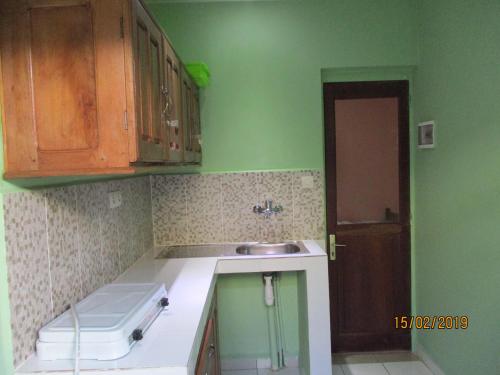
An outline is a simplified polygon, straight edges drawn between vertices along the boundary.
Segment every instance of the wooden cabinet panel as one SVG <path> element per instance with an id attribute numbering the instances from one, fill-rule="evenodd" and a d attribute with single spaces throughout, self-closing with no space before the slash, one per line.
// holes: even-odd
<path id="1" fill-rule="evenodd" d="M 106 168 L 128 168 L 127 134 L 123 126 L 123 119 L 126 108 L 124 88 L 123 46 L 120 29 L 120 18 L 122 14 L 122 3 L 118 0 L 111 0 L 103 3 L 96 0 L 57 2 L 43 0 L 35 2 L 9 2 L 11 8 L 2 14 L 1 44 L 2 74 L 5 119 L 4 134 L 6 177 L 24 176 L 54 174 L 84 174 L 91 170 Z M 114 131 L 104 129 L 114 127 Z"/>
<path id="2" fill-rule="evenodd" d="M 192 140 L 193 162 L 197 163 L 201 163 L 202 147 L 201 129 L 200 114 L 200 105 L 199 90 L 193 82 L 191 92 L 192 97 L 191 98 L 191 136 Z"/>
<path id="3" fill-rule="evenodd" d="M 31 26 L 36 32 L 32 34 L 31 42 L 35 120 L 37 131 L 38 146 L 40 151 L 54 151 L 95 149 L 98 143 L 97 106 L 95 72 L 95 52 L 93 46 L 92 19 L 90 7 L 85 5 L 80 6 L 39 8 L 31 10 Z M 58 51 L 67 51 L 64 54 Z"/>
<path id="4" fill-rule="evenodd" d="M 198 89 L 183 67 L 182 72 L 182 85 L 181 89 L 182 95 L 183 123 L 184 139 L 184 161 L 187 163 L 201 163 L 201 135 L 199 111 L 199 98 Z"/>
<path id="5" fill-rule="evenodd" d="M 182 123 L 184 139 L 184 162 L 188 163 L 192 163 L 194 160 L 194 156 L 192 144 L 192 125 L 191 120 L 192 104 L 191 81 L 184 67 L 182 67 L 181 74 L 181 91 L 182 113 Z"/>
<path id="6" fill-rule="evenodd" d="M 134 58 L 135 66 L 137 121 L 137 136 L 138 150 L 137 161 L 148 162 L 163 162 L 166 146 L 165 133 L 161 118 L 162 107 L 161 96 L 163 74 L 162 41 L 162 34 L 142 5 L 139 0 L 134 0 L 133 23 Z"/>
<path id="7" fill-rule="evenodd" d="M 189 76 L 184 68 L 182 68 L 182 85 L 181 89 L 182 93 L 182 124 L 184 135 L 184 162 L 192 164 L 196 164 L 201 162 L 201 136 L 200 113 L 200 105 L 198 88 Z"/>
<path id="8" fill-rule="evenodd" d="M 167 141 L 166 158 L 168 162 L 182 162 L 184 149 L 183 142 L 183 132 L 181 114 L 182 116 L 181 103 L 181 77 L 180 62 L 168 40 L 165 37 L 163 41 L 164 51 L 164 65 L 165 69 L 164 78 L 164 86 L 163 90 L 164 96 L 164 109 L 162 113 L 164 119 L 167 136 Z"/>

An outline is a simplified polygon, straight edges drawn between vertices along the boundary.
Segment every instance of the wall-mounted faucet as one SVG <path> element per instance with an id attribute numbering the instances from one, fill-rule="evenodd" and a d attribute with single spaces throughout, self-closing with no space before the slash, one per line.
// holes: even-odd
<path id="1" fill-rule="evenodd" d="M 265 200 L 265 204 L 264 207 L 257 205 L 253 207 L 253 212 L 257 214 L 262 215 L 267 219 L 274 215 L 283 211 L 283 207 L 280 205 L 273 207 L 273 203 L 272 200 Z"/>

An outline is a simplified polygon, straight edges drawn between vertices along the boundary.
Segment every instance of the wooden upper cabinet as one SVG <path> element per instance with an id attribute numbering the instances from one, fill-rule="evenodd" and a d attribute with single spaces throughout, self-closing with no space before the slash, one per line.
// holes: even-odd
<path id="1" fill-rule="evenodd" d="M 165 160 L 165 151 L 167 147 L 165 121 L 162 117 L 163 105 L 162 91 L 163 87 L 163 55 L 162 34 L 139 0 L 133 0 L 132 22 L 133 64 L 135 68 L 135 104 L 136 112 L 135 116 L 137 123 L 137 156 L 130 161 L 151 162 L 160 162 Z"/>
<path id="2" fill-rule="evenodd" d="M 193 82 L 191 92 L 192 97 L 191 102 L 191 125 L 192 129 L 191 133 L 192 143 L 192 148 L 194 155 L 194 163 L 201 164 L 202 148 L 201 126 L 200 115 L 200 106 L 199 89 Z"/>
<path id="3" fill-rule="evenodd" d="M 3 0 L 0 9 L 0 60 L 2 95 L 5 178 L 66 175 L 132 173 L 144 165 L 171 163 L 196 162 L 197 145 L 193 146 L 193 134 L 199 133 L 193 119 L 199 111 L 193 93 L 196 89 L 191 80 L 182 70 L 182 65 L 166 37 L 139 0 Z M 184 84 L 187 90 L 181 91 Z"/>
<path id="4" fill-rule="evenodd" d="M 179 60 L 168 40 L 164 37 L 163 41 L 164 51 L 164 84 L 163 88 L 164 100 L 164 109 L 162 113 L 166 123 L 167 139 L 166 159 L 170 162 L 182 162 L 184 152 L 182 118 L 181 97 L 181 68 Z"/>
<path id="5" fill-rule="evenodd" d="M 39 0 L 34 1 L 6 1 L 1 11 L 0 42 L 3 90 L 5 173 L 6 178 L 23 176 L 52 175 L 94 173 L 105 168 L 117 168 L 128 172 L 128 135 L 123 123 L 126 110 L 124 62 L 124 49 L 121 34 L 122 0 L 57 1 Z"/>
<path id="6" fill-rule="evenodd" d="M 181 72 L 181 91 L 182 113 L 182 124 L 184 139 L 184 162 L 189 163 L 194 162 L 194 157 L 192 145 L 192 138 L 191 134 L 192 130 L 191 121 L 191 110 L 192 112 L 191 103 L 192 98 L 191 91 L 191 82 L 187 73 L 184 67 L 182 65 Z"/>
<path id="7" fill-rule="evenodd" d="M 197 164 L 201 162 L 201 133 L 199 111 L 199 96 L 198 89 L 187 73 L 183 66 L 181 73 L 182 82 L 181 89 L 182 111 L 183 109 L 182 117 L 184 137 L 184 160 L 186 163 Z"/>

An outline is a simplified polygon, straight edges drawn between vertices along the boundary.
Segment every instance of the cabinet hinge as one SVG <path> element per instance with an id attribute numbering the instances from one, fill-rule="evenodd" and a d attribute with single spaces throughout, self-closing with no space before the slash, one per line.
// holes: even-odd
<path id="1" fill-rule="evenodd" d="M 124 38 L 124 17 L 122 17 L 124 16 L 120 17 L 120 32 L 121 38 Z"/>
<path id="2" fill-rule="evenodd" d="M 128 130 L 128 115 L 127 111 L 124 111 L 124 120 L 123 125 L 125 130 Z"/>

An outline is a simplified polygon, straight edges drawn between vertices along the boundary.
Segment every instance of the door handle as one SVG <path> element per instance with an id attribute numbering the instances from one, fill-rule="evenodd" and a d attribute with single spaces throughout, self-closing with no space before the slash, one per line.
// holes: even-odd
<path id="1" fill-rule="evenodd" d="M 347 245 L 345 244 L 337 244 L 336 241 L 336 235 L 334 234 L 330 234 L 329 236 L 330 250 L 330 254 L 329 254 L 331 262 L 336 260 L 336 248 L 339 247 L 347 247 Z"/>

